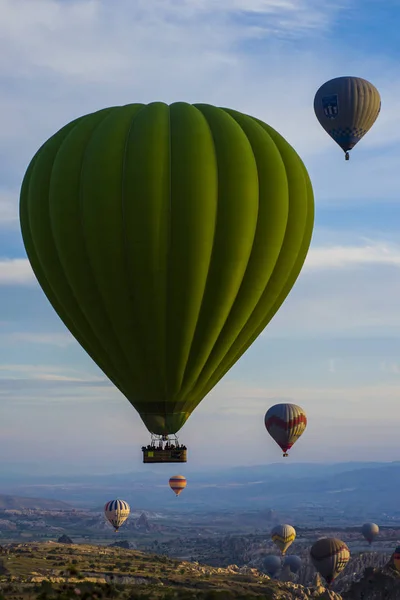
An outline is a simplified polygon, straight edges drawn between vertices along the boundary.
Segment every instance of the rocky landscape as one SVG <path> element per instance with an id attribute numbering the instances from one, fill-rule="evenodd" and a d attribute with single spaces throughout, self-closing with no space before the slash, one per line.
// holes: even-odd
<path id="1" fill-rule="evenodd" d="M 13 544 L 0 547 L 0 597 L 11 600 L 79 598 L 118 598 L 122 600 L 146 598 L 221 600 L 255 598 L 274 600 L 283 600 L 316 598 L 352 600 L 394 600 L 400 598 L 400 575 L 396 572 L 390 559 L 387 565 L 380 569 L 368 567 L 358 582 L 349 583 L 348 589 L 331 591 L 326 590 L 319 576 L 315 574 L 313 585 L 304 586 L 294 581 L 280 581 L 272 579 L 256 568 L 231 565 L 224 567 L 214 567 L 196 562 L 181 561 L 163 556 L 117 547 L 71 544 L 69 539 L 64 543 L 51 542 L 39 543 Z"/>

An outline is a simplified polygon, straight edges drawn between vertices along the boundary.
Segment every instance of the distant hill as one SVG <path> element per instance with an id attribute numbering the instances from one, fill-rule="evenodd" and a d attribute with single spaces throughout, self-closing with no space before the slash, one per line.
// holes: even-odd
<path id="1" fill-rule="evenodd" d="M 261 510 L 278 507 L 283 505 L 289 509 L 308 505 L 325 507 L 334 506 L 343 510 L 355 509 L 360 506 L 360 497 L 364 498 L 362 508 L 371 514 L 385 512 L 400 516 L 397 499 L 400 493 L 400 462 L 375 463 L 371 462 L 361 463 L 354 462 L 331 464 L 295 463 L 282 461 L 278 463 L 191 473 L 186 465 L 182 465 L 182 474 L 187 474 L 188 484 L 178 501 L 168 486 L 168 479 L 165 474 L 155 471 L 151 465 L 141 472 L 121 474 L 69 477 L 22 478 L 17 482 L 10 482 L 0 476 L 1 489 L 11 495 L 42 495 L 44 487 L 49 500 L 70 502 L 73 506 L 101 510 L 107 500 L 119 496 L 131 504 L 133 510 L 144 509 L 150 513 L 161 510 L 176 511 L 213 511 L 242 509 Z"/>
<path id="2" fill-rule="evenodd" d="M 58 538 L 57 542 L 63 544 L 73 544 L 73 543 L 72 539 L 68 536 L 64 534 Z"/>
<path id="3" fill-rule="evenodd" d="M 71 510 L 72 507 L 68 503 L 58 500 L 17 496 L 0 494 L 0 510 L 22 510 L 26 509 L 37 510 Z"/>

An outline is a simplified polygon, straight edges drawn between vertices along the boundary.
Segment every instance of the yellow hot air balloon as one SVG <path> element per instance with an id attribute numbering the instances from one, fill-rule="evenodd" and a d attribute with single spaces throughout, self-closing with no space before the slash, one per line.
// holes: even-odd
<path id="1" fill-rule="evenodd" d="M 285 555 L 286 551 L 296 538 L 296 532 L 294 528 L 290 525 L 286 524 L 279 524 L 272 529 L 271 534 L 271 539 L 281 551 L 282 555 Z"/>
<path id="2" fill-rule="evenodd" d="M 174 491 L 177 497 L 178 497 L 181 492 L 186 488 L 187 482 L 186 478 L 184 476 L 180 475 L 174 475 L 176 476 L 172 476 L 169 480 L 169 484 L 170 488 Z"/>
<path id="3" fill-rule="evenodd" d="M 322 126 L 327 132 L 342 149 L 345 153 L 345 159 L 349 160 L 349 152 L 371 128 L 380 113 L 381 101 L 379 93 L 373 84 L 363 78 L 346 76 L 333 79 L 323 84 L 316 93 L 314 101 L 314 110 L 318 120 Z"/>
<path id="4" fill-rule="evenodd" d="M 316 569 L 324 578 L 329 588 L 336 577 L 346 566 L 350 558 L 350 551 L 346 544 L 342 541 L 336 538 L 321 538 L 314 543 L 310 552 L 311 559 Z"/>
<path id="5" fill-rule="evenodd" d="M 104 508 L 104 512 L 105 516 L 114 528 L 116 532 L 118 531 L 120 526 L 126 521 L 130 513 L 130 508 L 128 502 L 121 500 L 118 499 L 107 502 Z"/>

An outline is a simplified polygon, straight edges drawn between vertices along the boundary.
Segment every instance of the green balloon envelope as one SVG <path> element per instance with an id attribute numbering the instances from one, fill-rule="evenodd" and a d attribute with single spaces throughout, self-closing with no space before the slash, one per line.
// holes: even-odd
<path id="1" fill-rule="evenodd" d="M 306 170 L 295 150 L 273 129 L 259 120 L 232 110 L 205 105 L 151 103 L 108 108 L 74 120 L 45 142 L 33 158 L 23 180 L 20 202 L 20 221 L 26 251 L 38 281 L 56 312 L 83 348 L 136 409 L 149 430 L 156 434 L 174 434 L 180 429 L 195 408 L 265 328 L 286 298 L 301 270 L 311 240 L 314 212 L 312 187 Z"/>

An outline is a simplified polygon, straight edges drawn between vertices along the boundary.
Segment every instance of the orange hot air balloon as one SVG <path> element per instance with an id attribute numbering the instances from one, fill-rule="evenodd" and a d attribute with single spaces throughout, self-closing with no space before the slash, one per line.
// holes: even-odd
<path id="1" fill-rule="evenodd" d="M 184 476 L 180 475 L 174 475 L 176 476 L 172 476 L 169 480 L 169 484 L 170 488 L 174 491 L 177 497 L 178 497 L 181 492 L 186 488 L 187 482 L 186 478 Z"/>

